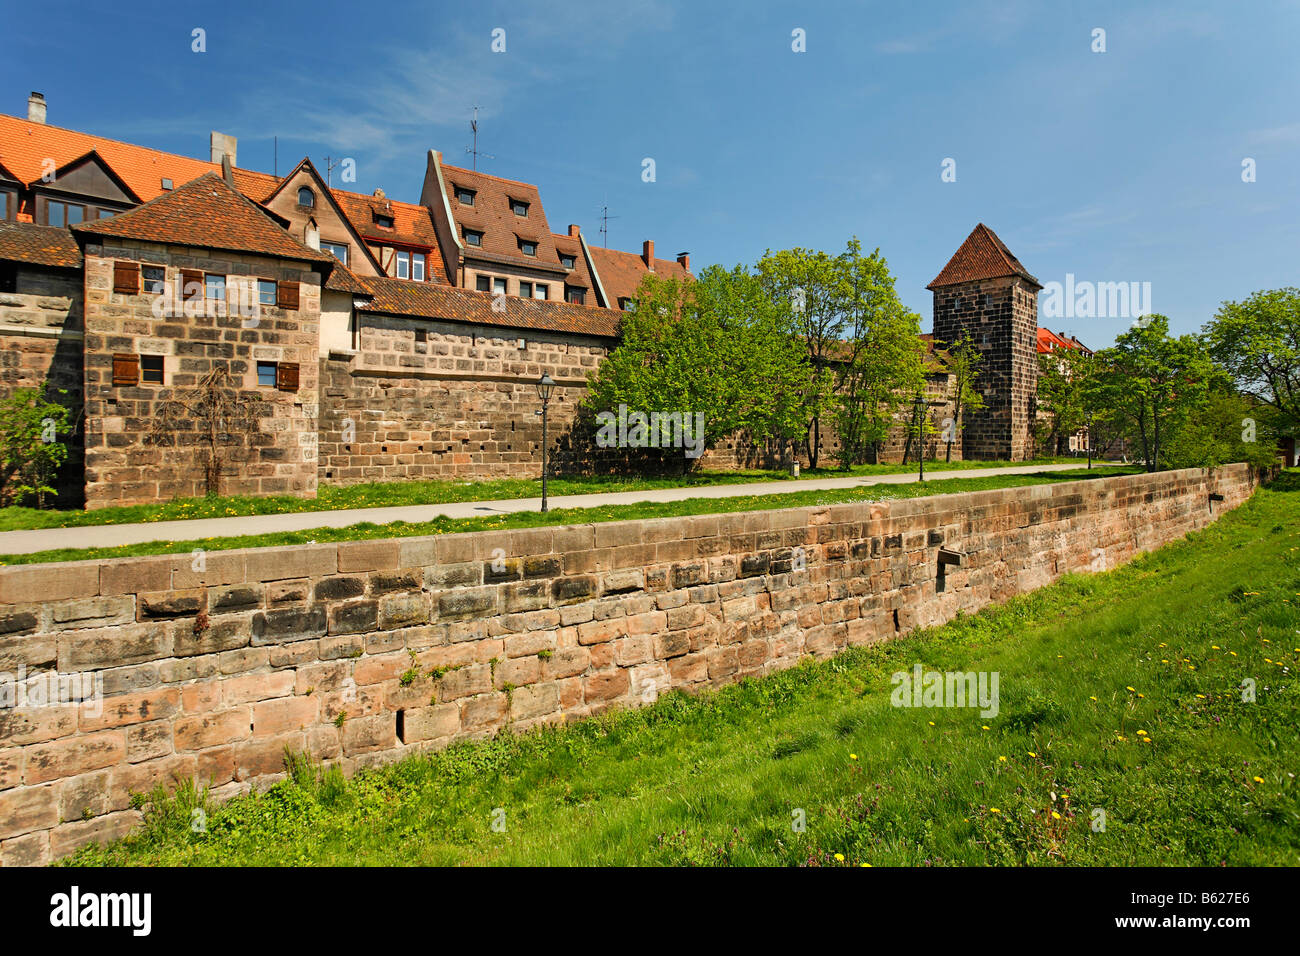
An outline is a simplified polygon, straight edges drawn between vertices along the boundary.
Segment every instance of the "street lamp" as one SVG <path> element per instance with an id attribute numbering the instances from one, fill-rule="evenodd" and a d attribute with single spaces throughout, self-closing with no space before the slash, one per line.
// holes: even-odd
<path id="1" fill-rule="evenodd" d="M 924 481 L 924 416 L 926 401 L 923 395 L 918 392 L 914 400 L 914 416 L 913 420 L 917 443 L 919 470 L 918 481 Z"/>
<path id="2" fill-rule="evenodd" d="M 1086 418 L 1087 426 L 1086 443 L 1087 447 L 1088 467 L 1090 470 L 1092 466 L 1092 447 L 1091 445 L 1093 429 L 1093 417 L 1090 413 Z"/>
<path id="3" fill-rule="evenodd" d="M 537 392 L 542 404 L 541 412 L 543 433 L 542 438 L 542 497 L 541 512 L 548 512 L 547 494 L 547 410 L 549 401 L 556 384 L 549 374 L 544 373 L 536 385 Z"/>

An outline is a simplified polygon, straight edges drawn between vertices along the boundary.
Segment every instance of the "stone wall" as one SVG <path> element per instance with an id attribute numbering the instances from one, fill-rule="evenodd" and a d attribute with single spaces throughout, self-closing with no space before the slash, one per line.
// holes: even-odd
<path id="1" fill-rule="evenodd" d="M 984 397 L 985 409 L 970 415 L 962 434 L 963 454 L 966 459 L 999 460 L 1026 460 L 1034 453 L 1033 425 L 1038 371 L 1037 356 L 1037 291 L 1025 280 L 1015 277 L 968 282 L 936 288 L 933 294 L 934 336 L 937 344 L 953 345 L 962 334 L 967 334 L 982 356 L 975 387 Z"/>
<path id="2" fill-rule="evenodd" d="M 70 450 L 56 482 L 59 505 L 68 508 L 82 504 L 84 467 L 82 356 L 83 320 L 81 276 L 76 270 L 45 269 L 23 266 L 16 269 L 14 292 L 0 293 L 0 397 L 9 397 L 17 388 L 38 388 L 47 382 L 52 390 L 47 397 L 69 408 L 68 420 L 73 430 L 62 438 Z"/>
<path id="3" fill-rule="evenodd" d="M 7 864 L 43 863 L 89 841 L 118 837 L 139 820 L 130 795 L 193 777 L 223 798 L 281 779 L 286 746 L 353 770 L 512 727 L 516 731 L 650 702 L 669 689 L 697 690 L 791 666 L 806 655 L 828 656 L 848 646 L 872 644 L 1050 583 L 1064 573 L 1111 567 L 1205 525 L 1252 494 L 1255 481 L 1246 465 L 1200 469 L 904 500 L 511 531 L 0 568 L 0 670 L 39 682 L 56 670 L 66 681 L 89 674 L 103 689 L 99 702 L 0 708 L 0 860 Z M 940 575 L 939 546 L 965 554 L 964 563 Z"/>
<path id="4" fill-rule="evenodd" d="M 234 398 L 242 418 L 217 438 L 223 460 L 218 485 L 220 494 L 294 494 L 315 497 L 316 475 L 320 278 L 306 263 L 260 256 L 128 242 L 106 247 L 91 243 L 85 247 L 85 311 L 86 503 L 89 508 L 170 500 L 182 496 L 202 496 L 209 490 L 206 471 L 209 416 L 203 415 L 204 392 L 196 387 L 207 372 L 224 369 L 232 384 L 221 390 Z M 123 260 L 165 268 L 167 295 L 115 293 L 114 262 Z M 114 385 L 114 354 L 162 356 L 164 378 L 162 384 Z M 187 301 L 181 287 L 182 269 L 225 277 L 226 299 Z M 295 282 L 299 288 L 299 308 L 291 309 L 259 303 L 258 280 Z M 287 390 L 259 383 L 258 361 L 297 365 L 298 388 Z"/>
<path id="5" fill-rule="evenodd" d="M 586 392 L 586 380 L 606 354 L 608 342 L 597 339 L 362 314 L 356 353 L 333 352 L 321 359 L 321 411 L 318 473 L 320 482 L 339 485 L 408 479 L 534 477 L 540 474 L 541 406 L 535 384 L 545 371 L 558 383 L 547 412 L 552 449 L 561 443 Z"/>

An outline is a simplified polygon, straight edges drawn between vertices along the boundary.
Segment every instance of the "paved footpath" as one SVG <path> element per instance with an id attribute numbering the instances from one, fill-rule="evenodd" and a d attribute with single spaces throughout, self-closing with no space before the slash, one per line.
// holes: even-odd
<path id="1" fill-rule="evenodd" d="M 423 522 L 442 516 L 461 518 L 539 510 L 541 498 L 514 499 L 259 515 L 235 517 L 12 531 L 0 533 L 0 554 L 23 554 L 52 549 L 109 547 L 157 541 L 182 541 L 306 530 L 325 527 L 338 528 L 362 523 Z M 915 472 L 900 474 L 820 479 L 803 479 L 575 495 L 549 498 L 550 508 L 583 508 L 651 502 L 667 502 L 698 498 L 718 498 L 841 489 L 873 485 L 915 482 Z M 1020 474 L 1081 468 L 1084 462 L 927 472 L 927 479 L 964 478 Z"/>

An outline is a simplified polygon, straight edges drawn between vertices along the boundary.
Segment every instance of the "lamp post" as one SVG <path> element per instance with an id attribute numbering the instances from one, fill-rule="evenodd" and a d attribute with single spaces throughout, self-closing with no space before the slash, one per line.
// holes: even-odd
<path id="1" fill-rule="evenodd" d="M 1089 414 L 1086 419 L 1087 425 L 1087 432 L 1086 439 L 1088 462 L 1088 468 L 1091 469 L 1092 465 L 1092 449 L 1091 445 L 1092 435 L 1093 416 Z"/>
<path id="2" fill-rule="evenodd" d="M 548 404 L 553 390 L 556 384 L 548 374 L 544 373 L 536 385 L 537 392 L 542 403 L 542 408 L 540 413 L 542 417 L 542 495 L 541 512 L 548 512 L 547 495 L 547 444 L 548 440 L 547 417 Z"/>

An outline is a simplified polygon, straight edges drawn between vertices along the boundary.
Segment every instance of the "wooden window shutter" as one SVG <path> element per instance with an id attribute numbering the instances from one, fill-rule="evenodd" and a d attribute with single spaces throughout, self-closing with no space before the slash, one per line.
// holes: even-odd
<path id="1" fill-rule="evenodd" d="M 138 294 L 140 290 L 140 267 L 138 263 L 127 261 L 114 261 L 114 268 L 113 291 L 117 293 L 128 294 Z"/>
<path id="2" fill-rule="evenodd" d="M 204 272 L 197 270 L 182 269 L 181 274 L 182 287 L 181 294 L 183 301 L 200 300 L 205 297 L 205 285 Z"/>
<path id="3" fill-rule="evenodd" d="M 277 364 L 276 375 L 276 386 L 279 391 L 297 391 L 299 387 L 299 365 L 295 363 L 286 363 L 282 362 Z"/>
<path id="4" fill-rule="evenodd" d="M 277 282 L 277 306 L 284 309 L 295 310 L 299 309 L 299 282 L 283 281 Z"/>
<path id="5" fill-rule="evenodd" d="M 133 386 L 139 384 L 139 355 L 118 353 L 113 355 L 113 386 Z"/>

